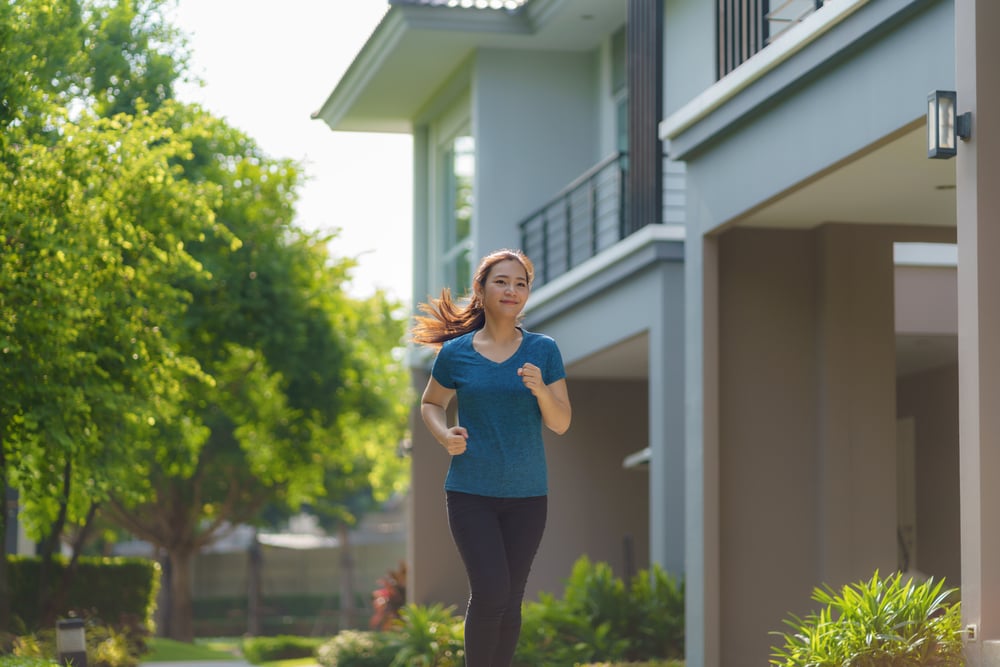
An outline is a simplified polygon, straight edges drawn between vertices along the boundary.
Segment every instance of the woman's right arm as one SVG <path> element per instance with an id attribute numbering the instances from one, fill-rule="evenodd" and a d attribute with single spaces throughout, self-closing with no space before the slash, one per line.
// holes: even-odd
<path id="1" fill-rule="evenodd" d="M 446 409 L 455 394 L 455 390 L 445 388 L 432 377 L 428 381 L 422 396 L 420 409 L 422 418 L 432 436 L 452 455 L 458 455 L 465 452 L 468 434 L 465 428 L 457 425 L 449 427 L 447 423 Z"/>

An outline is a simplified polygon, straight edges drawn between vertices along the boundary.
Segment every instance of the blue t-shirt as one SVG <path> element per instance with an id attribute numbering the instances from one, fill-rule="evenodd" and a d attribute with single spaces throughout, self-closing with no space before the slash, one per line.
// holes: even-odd
<path id="1" fill-rule="evenodd" d="M 496 497 L 531 497 L 547 495 L 547 471 L 543 441 L 541 412 L 536 399 L 516 371 L 527 361 L 540 367 L 545 385 L 566 377 L 562 358 L 554 339 L 541 334 L 522 331 L 522 341 L 514 354 L 504 362 L 497 363 L 479 354 L 472 345 L 474 331 L 445 342 L 436 357 L 431 373 L 435 380 L 445 388 L 457 390 L 458 423 L 468 431 L 467 448 L 463 454 L 452 457 L 445 485 L 446 490 Z"/>

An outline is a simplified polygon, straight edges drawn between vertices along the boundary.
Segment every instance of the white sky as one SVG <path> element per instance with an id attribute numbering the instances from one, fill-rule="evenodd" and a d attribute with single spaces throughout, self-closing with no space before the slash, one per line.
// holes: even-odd
<path id="1" fill-rule="evenodd" d="M 304 229 L 342 230 L 331 246 L 332 255 L 358 258 L 359 265 L 353 275 L 351 293 L 364 297 L 381 287 L 402 302 L 411 300 L 411 196 L 411 136 L 334 132 L 322 121 L 312 119 L 387 9 L 387 0 L 177 0 L 172 22 L 188 35 L 192 52 L 192 73 L 204 81 L 204 88 L 182 87 L 177 91 L 180 99 L 201 104 L 250 136 L 272 157 L 302 161 L 308 179 L 300 191 L 296 223 Z"/>

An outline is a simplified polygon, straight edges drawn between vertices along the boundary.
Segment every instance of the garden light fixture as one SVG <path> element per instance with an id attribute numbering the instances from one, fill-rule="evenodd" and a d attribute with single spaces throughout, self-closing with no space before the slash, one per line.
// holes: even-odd
<path id="1" fill-rule="evenodd" d="M 56 640 L 59 663 L 67 667 L 87 667 L 87 660 L 84 622 L 81 618 L 58 619 L 56 630 Z"/>

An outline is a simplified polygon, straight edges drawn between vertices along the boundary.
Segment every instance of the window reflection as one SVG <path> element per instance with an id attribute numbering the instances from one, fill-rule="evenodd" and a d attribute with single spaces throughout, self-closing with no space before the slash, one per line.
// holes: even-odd
<path id="1" fill-rule="evenodd" d="M 470 289 L 471 283 L 472 220 L 474 199 L 475 153 L 474 139 L 471 135 L 463 134 L 452 140 L 445 151 L 444 161 L 446 189 L 445 215 L 443 254 L 446 280 L 456 295 L 464 294 Z"/>

